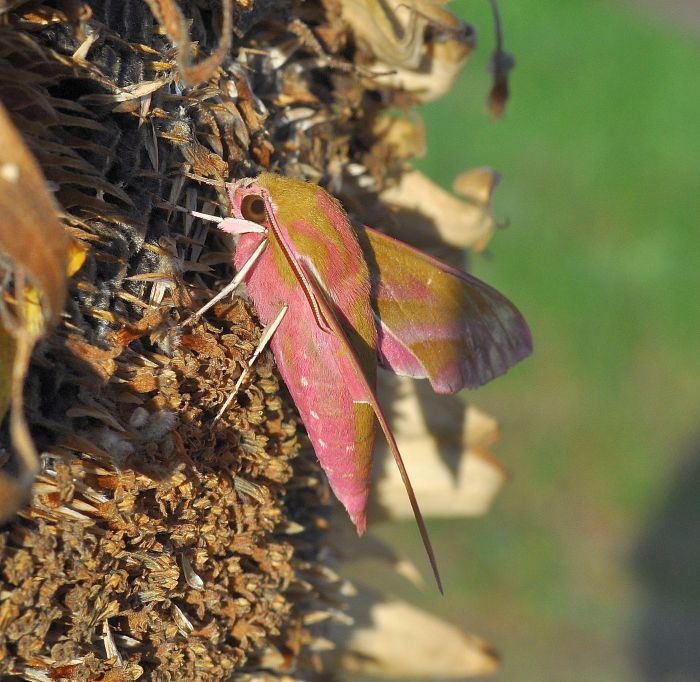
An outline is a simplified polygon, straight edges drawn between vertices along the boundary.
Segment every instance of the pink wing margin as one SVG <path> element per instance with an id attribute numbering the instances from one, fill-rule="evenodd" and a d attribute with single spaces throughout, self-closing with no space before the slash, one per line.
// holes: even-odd
<path id="1" fill-rule="evenodd" d="M 528 325 L 519 310 L 504 296 L 480 280 L 429 255 L 363 225 L 360 240 L 366 254 L 373 282 L 372 301 L 378 328 L 378 355 L 382 365 L 398 374 L 429 379 L 436 393 L 453 393 L 464 387 L 475 388 L 506 372 L 511 367 L 532 353 L 532 339 Z"/>

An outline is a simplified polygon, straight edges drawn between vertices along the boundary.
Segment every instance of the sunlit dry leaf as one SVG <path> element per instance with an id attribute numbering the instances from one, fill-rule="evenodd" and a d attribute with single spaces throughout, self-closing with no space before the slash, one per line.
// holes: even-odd
<path id="1" fill-rule="evenodd" d="M 80 270 L 87 257 L 88 247 L 82 242 L 71 238 L 68 249 L 68 258 L 66 270 L 67 277 L 71 277 Z"/>
<path id="2" fill-rule="evenodd" d="M 178 65 L 185 85 L 194 85 L 206 81 L 212 76 L 215 69 L 220 65 L 231 45 L 232 29 L 232 0 L 224 0 L 222 5 L 223 17 L 220 41 L 216 50 L 208 57 L 196 64 L 192 64 L 190 41 L 186 20 L 175 0 L 145 0 L 154 16 L 161 25 L 166 34 L 176 47 L 178 52 Z"/>
<path id="3" fill-rule="evenodd" d="M 416 494 L 425 517 L 460 517 L 481 515 L 487 512 L 506 479 L 505 468 L 487 448 L 499 439 L 498 424 L 494 419 L 472 406 L 467 406 L 457 397 L 432 395 L 426 382 L 416 382 L 406 378 L 392 377 L 381 373 L 379 385 L 379 398 L 387 400 L 393 395 L 392 426 L 399 446 L 406 460 Z M 401 478 L 390 460 L 381 449 L 381 466 L 375 468 L 375 478 L 369 516 L 371 520 L 412 517 L 412 510 L 406 498 Z"/>
<path id="4" fill-rule="evenodd" d="M 349 611 L 357 625 L 351 630 L 341 625 L 332 625 L 330 639 L 338 643 L 337 650 L 333 652 L 334 666 L 354 675 L 374 675 L 384 680 L 410 678 L 424 680 L 441 680 L 491 674 L 498 668 L 498 657 L 495 651 L 482 639 L 405 602 L 397 600 L 383 600 L 363 590 L 351 601 Z"/>
<path id="5" fill-rule="evenodd" d="M 373 77 L 380 85 L 411 93 L 418 102 L 432 101 L 444 95 L 452 85 L 474 46 L 474 33 L 471 27 L 433 0 L 390 0 L 383 2 L 376 0 L 349 0 L 341 3 L 343 17 L 352 28 L 357 42 L 373 57 L 371 67 L 375 73 Z"/>
<path id="6" fill-rule="evenodd" d="M 401 211 L 401 224 L 405 235 L 413 235 L 434 240 L 435 233 L 446 243 L 454 246 L 471 248 L 478 252 L 485 249 L 496 227 L 496 223 L 490 207 L 491 194 L 498 180 L 498 174 L 487 169 L 480 169 L 468 172 L 468 176 L 460 175 L 457 181 L 461 193 L 467 192 L 471 201 L 464 202 L 444 190 L 416 169 L 403 174 L 398 184 L 387 189 L 381 195 L 382 200 Z M 426 218 L 432 229 L 426 234 Z M 488 201 L 474 200 L 485 195 Z"/>
<path id="7" fill-rule="evenodd" d="M 488 167 L 478 167 L 461 173 L 453 182 L 453 190 L 462 197 L 485 210 L 488 210 L 491 202 L 493 193 L 500 179 L 500 175 L 495 171 Z"/>
<path id="8" fill-rule="evenodd" d="M 426 153 L 427 147 L 425 132 L 425 126 L 421 118 L 415 117 L 410 118 L 391 115 L 378 116 L 373 125 L 372 134 L 383 144 L 394 148 L 396 156 L 403 159 L 421 157 Z"/>

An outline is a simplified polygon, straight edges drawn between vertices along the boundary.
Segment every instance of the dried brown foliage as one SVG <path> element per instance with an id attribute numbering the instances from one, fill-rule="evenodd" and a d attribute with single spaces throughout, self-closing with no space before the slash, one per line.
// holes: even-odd
<path id="1" fill-rule="evenodd" d="M 65 313 L 53 330 L 43 323 L 31 341 L 41 338 L 26 372 L 5 332 L 0 340 L 1 399 L 24 384 L 24 413 L 42 460 L 29 505 L 0 487 L 7 516 L 22 506 L 0 534 L 0 676 L 30 680 L 155 680 L 294 679 L 320 672 L 316 624 L 342 618 L 342 582 L 325 564 L 328 495 L 317 465 L 298 433 L 293 406 L 283 397 L 270 355 L 262 356 L 238 400 L 215 427 L 211 420 L 254 348 L 260 332 L 251 305 L 238 297 L 186 331 L 177 326 L 230 276 L 230 243 L 178 207 L 225 213 L 224 181 L 268 169 L 325 183 L 360 217 L 393 218 L 376 196 L 399 181 L 409 157 L 419 152 L 409 136 L 398 142 L 381 122 L 386 108 L 426 98 L 424 74 L 442 73 L 439 90 L 446 88 L 471 48 L 468 28 L 431 3 L 421 3 L 412 21 L 404 62 L 393 66 L 417 86 L 380 81 L 371 69 L 383 62 L 375 39 L 360 40 L 335 1 L 201 0 L 61 0 L 54 2 L 0 1 L 0 100 L 9 116 L 0 120 L 5 155 L 9 139 L 23 155 L 20 197 L 5 192 L 14 170 L 0 154 L 0 189 L 7 204 L 0 239 L 8 272 L 23 272 L 46 306 L 41 320 L 56 318 L 69 276 Z M 4 477 L 19 481 L 25 468 L 12 454 L 10 430 L 2 433 Z M 3 305 L 15 311 L 28 309 L 16 286 L 4 287 Z M 487 200 L 474 218 L 474 231 L 492 229 Z M 437 40 L 437 28 L 446 33 L 451 52 Z M 48 263 L 33 271 L 28 256 Z"/>

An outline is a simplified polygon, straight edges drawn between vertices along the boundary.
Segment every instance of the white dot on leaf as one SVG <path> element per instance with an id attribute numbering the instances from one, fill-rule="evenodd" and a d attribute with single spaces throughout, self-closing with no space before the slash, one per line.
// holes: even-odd
<path id="1" fill-rule="evenodd" d="M 0 165 L 0 177 L 4 180 L 13 184 L 17 183 L 19 179 L 20 175 L 20 169 L 18 165 L 14 163 L 5 163 Z"/>

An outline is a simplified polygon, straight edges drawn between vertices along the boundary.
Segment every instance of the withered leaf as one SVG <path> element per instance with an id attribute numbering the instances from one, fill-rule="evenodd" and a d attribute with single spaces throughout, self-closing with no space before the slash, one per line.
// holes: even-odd
<path id="1" fill-rule="evenodd" d="M 4 492 L 0 509 L 0 520 L 12 515 L 30 486 L 38 466 L 38 458 L 23 415 L 23 385 L 33 346 L 49 324 L 56 321 L 62 310 L 65 298 L 69 241 L 58 218 L 57 208 L 47 189 L 44 177 L 2 104 L 0 104 L 0 195 L 0 259 L 7 273 L 14 276 L 14 291 L 3 291 L 4 303 L 0 325 L 0 419 L 11 405 L 10 430 L 13 445 L 21 459 L 21 471 L 17 480 L 1 472 L 0 485 Z"/>
<path id="2" fill-rule="evenodd" d="M 59 220 L 56 204 L 46 188 L 46 182 L 42 173 L 15 127 L 4 106 L 0 103 L 0 138 L 3 142 L 0 148 L 0 254 L 6 267 L 22 272 L 32 286 L 38 290 L 42 299 L 45 322 L 54 321 L 63 309 L 66 285 L 66 269 L 69 241 Z"/>
<path id="3" fill-rule="evenodd" d="M 410 93 L 417 102 L 428 102 L 439 98 L 449 90 L 474 47 L 474 32 L 471 26 L 462 21 L 434 0 L 389 0 L 385 2 L 377 0 L 350 0 L 342 3 L 342 17 L 351 25 L 356 39 L 370 55 L 375 73 L 373 77 L 379 84 Z"/>
<path id="4" fill-rule="evenodd" d="M 172 0 L 146 0 L 151 11 L 177 49 L 178 53 L 178 65 L 185 85 L 195 85 L 209 79 L 215 70 L 221 63 L 231 45 L 232 27 L 232 0 L 223 0 L 222 8 L 223 18 L 220 42 L 216 50 L 208 57 L 196 64 L 192 63 L 190 52 L 190 42 L 186 19 L 176 2 Z"/>

